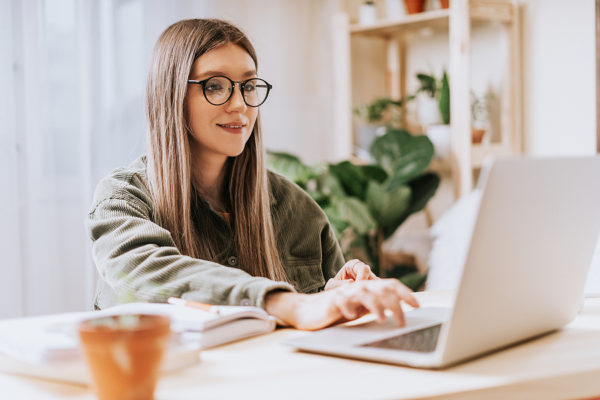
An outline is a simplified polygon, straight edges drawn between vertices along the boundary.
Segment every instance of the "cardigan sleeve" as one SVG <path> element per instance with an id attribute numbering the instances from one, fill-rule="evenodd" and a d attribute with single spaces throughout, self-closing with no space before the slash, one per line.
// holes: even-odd
<path id="1" fill-rule="evenodd" d="M 99 309 L 125 301 L 143 301 L 164 302 L 171 296 L 213 304 L 252 305 L 263 307 L 266 294 L 274 290 L 295 290 L 290 284 L 252 276 L 240 269 L 182 255 L 175 245 L 170 232 L 152 221 L 152 206 L 149 202 L 150 197 L 139 184 L 135 184 L 136 175 L 121 176 L 117 174 L 108 177 L 99 184 L 94 205 L 88 217 L 87 225 L 93 244 L 93 257 L 101 279 L 97 294 L 96 305 Z"/>

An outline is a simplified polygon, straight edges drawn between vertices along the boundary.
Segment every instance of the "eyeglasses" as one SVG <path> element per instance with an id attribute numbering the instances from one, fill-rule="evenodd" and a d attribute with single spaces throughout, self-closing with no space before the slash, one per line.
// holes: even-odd
<path id="1" fill-rule="evenodd" d="M 188 83 L 194 84 L 198 84 L 202 86 L 204 96 L 209 103 L 216 106 L 225 104 L 232 96 L 234 91 L 234 87 L 236 83 L 238 84 L 244 101 L 247 106 L 253 107 L 257 107 L 265 102 L 272 87 L 269 83 L 259 78 L 253 78 L 243 81 L 234 81 L 224 76 L 213 76 L 201 81 L 197 80 L 188 80 Z"/>

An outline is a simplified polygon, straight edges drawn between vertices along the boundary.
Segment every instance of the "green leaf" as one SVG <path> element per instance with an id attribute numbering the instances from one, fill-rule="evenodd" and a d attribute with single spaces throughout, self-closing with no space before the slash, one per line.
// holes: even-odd
<path id="1" fill-rule="evenodd" d="M 446 71 L 444 71 L 441 82 L 441 85 L 439 97 L 439 107 L 443 124 L 450 124 L 450 91 L 448 77 Z"/>
<path id="2" fill-rule="evenodd" d="M 387 129 L 389 130 L 382 136 L 375 139 L 370 149 L 370 152 L 373 157 L 384 170 L 390 175 L 393 173 L 394 167 L 393 168 L 394 162 L 401 158 L 404 154 L 408 153 L 404 150 L 404 146 L 410 141 L 411 134 L 404 130 Z"/>
<path id="3" fill-rule="evenodd" d="M 377 182 L 382 183 L 387 179 L 388 175 L 385 170 L 381 167 L 377 165 L 363 165 L 359 167 L 366 181 L 374 180 Z"/>
<path id="4" fill-rule="evenodd" d="M 371 148 L 371 154 L 388 174 L 392 177 L 389 183 L 391 188 L 395 188 L 404 184 L 415 178 L 425 170 L 431 161 L 434 151 L 431 141 L 425 135 L 414 136 L 406 131 L 390 129 L 386 134 L 376 139 Z"/>
<path id="5" fill-rule="evenodd" d="M 363 199 L 365 195 L 366 184 L 366 180 L 361 169 L 357 166 L 348 161 L 344 161 L 338 164 L 333 164 L 328 167 L 330 171 L 339 181 L 347 194 Z"/>
<path id="6" fill-rule="evenodd" d="M 358 199 L 347 196 L 333 198 L 330 207 L 330 212 L 326 215 L 330 215 L 335 219 L 345 222 L 350 226 L 354 228 L 358 234 L 365 234 L 376 227 L 376 223 L 373 219 L 366 205 Z"/>
<path id="7" fill-rule="evenodd" d="M 426 92 L 431 98 L 435 97 L 436 93 L 436 80 L 434 76 L 421 73 L 417 73 L 417 78 L 420 82 L 420 87 L 417 92 Z"/>
<path id="8" fill-rule="evenodd" d="M 332 174 L 328 169 L 327 171 L 318 178 L 318 185 L 321 191 L 325 194 L 329 196 L 345 196 L 346 193 L 341 183 L 337 177 Z"/>
<path id="9" fill-rule="evenodd" d="M 415 291 L 419 291 L 426 281 L 427 274 L 422 274 L 415 272 L 403 276 L 399 278 L 401 282 L 412 290 Z"/>
<path id="10" fill-rule="evenodd" d="M 366 200 L 370 211 L 379 226 L 387 230 L 394 230 L 398 227 L 397 223 L 407 212 L 411 204 L 411 188 L 405 185 L 389 190 L 386 189 L 384 185 L 371 181 L 368 186 Z"/>
<path id="11" fill-rule="evenodd" d="M 279 152 L 268 152 L 267 159 L 267 167 L 273 171 L 288 178 L 304 188 L 307 182 L 316 175 L 312 168 L 303 164 L 299 158 L 291 154 Z"/>
<path id="12" fill-rule="evenodd" d="M 411 205 L 408 211 L 408 215 L 422 210 L 430 199 L 435 194 L 440 182 L 440 177 L 434 173 L 427 173 L 410 182 L 409 185 L 412 190 L 412 200 Z"/>
<path id="13" fill-rule="evenodd" d="M 343 220 L 340 216 L 338 211 L 336 207 L 329 205 L 322 208 L 326 215 L 329 221 L 333 227 L 337 238 L 340 239 L 345 229 L 349 227 L 349 223 Z"/>

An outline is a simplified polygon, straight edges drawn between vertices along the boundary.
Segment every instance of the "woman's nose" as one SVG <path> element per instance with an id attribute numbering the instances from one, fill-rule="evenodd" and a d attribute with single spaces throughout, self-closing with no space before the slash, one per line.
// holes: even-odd
<path id="1" fill-rule="evenodd" d="M 245 110 L 247 107 L 243 98 L 242 91 L 240 84 L 236 82 L 232 89 L 233 93 L 229 101 L 226 103 L 228 111 L 234 111 Z M 237 85 L 237 90 L 235 89 Z"/>

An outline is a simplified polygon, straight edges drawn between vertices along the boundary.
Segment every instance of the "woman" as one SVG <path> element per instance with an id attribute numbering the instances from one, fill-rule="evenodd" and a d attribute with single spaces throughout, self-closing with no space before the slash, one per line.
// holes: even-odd
<path id="1" fill-rule="evenodd" d="M 170 295 L 214 304 L 239 304 L 263 307 L 282 323 L 301 329 L 317 329 L 345 319 L 353 319 L 373 311 L 383 321 L 385 309 L 390 309 L 399 323 L 404 323 L 400 300 L 419 306 L 410 291 L 396 280 L 378 279 L 363 262 L 353 260 L 345 264 L 337 241 L 324 213 L 308 195 L 288 180 L 265 170 L 258 110 L 272 87 L 257 76 L 257 59 L 253 46 L 239 29 L 222 20 L 182 20 L 167 28 L 156 44 L 147 80 L 146 109 L 148 128 L 148 157 L 142 156 L 127 168 L 116 170 L 98 184 L 88 222 L 96 263 L 100 276 L 95 307 L 102 308 L 127 300 L 165 301 Z"/>

